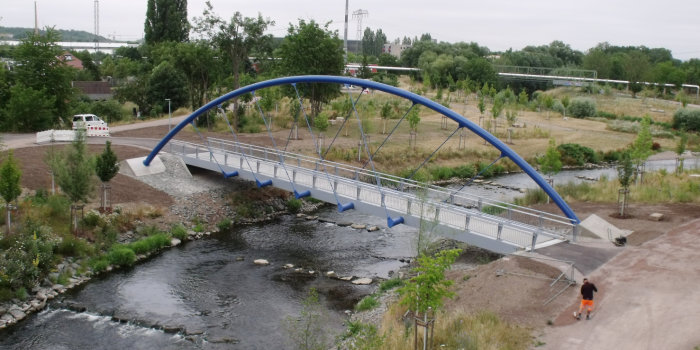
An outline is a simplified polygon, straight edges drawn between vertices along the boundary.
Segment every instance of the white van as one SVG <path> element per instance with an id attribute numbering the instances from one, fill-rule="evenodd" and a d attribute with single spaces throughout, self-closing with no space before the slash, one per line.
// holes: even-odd
<path id="1" fill-rule="evenodd" d="M 107 123 L 102 120 L 94 114 L 78 114 L 73 116 L 72 130 L 75 130 L 79 128 L 83 129 L 87 129 L 87 127 L 108 127 Z"/>

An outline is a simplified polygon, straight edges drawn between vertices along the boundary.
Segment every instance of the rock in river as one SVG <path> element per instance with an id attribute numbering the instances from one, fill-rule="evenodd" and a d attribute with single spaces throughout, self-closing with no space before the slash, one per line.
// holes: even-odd
<path id="1" fill-rule="evenodd" d="M 264 259 L 256 259 L 255 261 L 254 259 L 254 264 L 259 265 L 268 265 L 270 264 L 268 260 Z"/>

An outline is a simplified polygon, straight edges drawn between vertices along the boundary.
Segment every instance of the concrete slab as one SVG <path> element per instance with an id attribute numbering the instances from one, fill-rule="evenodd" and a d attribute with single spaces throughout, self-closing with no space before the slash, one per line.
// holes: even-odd
<path id="1" fill-rule="evenodd" d="M 600 217 L 594 214 L 592 214 L 587 218 L 580 223 L 579 226 L 581 229 L 585 230 L 595 236 L 605 240 L 611 240 L 620 236 L 626 236 L 632 233 L 634 231 L 620 229 L 609 223 Z"/>
<path id="2" fill-rule="evenodd" d="M 535 252 L 544 256 L 556 259 L 568 261 L 573 261 L 575 267 L 581 274 L 588 275 L 618 254 L 624 250 L 624 248 L 616 247 L 608 244 L 604 247 L 587 246 L 565 242 L 563 243 L 536 250 Z M 576 279 L 578 280 L 582 275 L 577 275 Z"/>
<path id="3" fill-rule="evenodd" d="M 144 166 L 143 162 L 147 157 L 141 157 L 137 158 L 127 159 L 126 162 L 136 178 L 137 177 L 148 175 L 158 174 L 166 171 L 166 167 L 158 155 L 152 161 L 149 166 Z"/>

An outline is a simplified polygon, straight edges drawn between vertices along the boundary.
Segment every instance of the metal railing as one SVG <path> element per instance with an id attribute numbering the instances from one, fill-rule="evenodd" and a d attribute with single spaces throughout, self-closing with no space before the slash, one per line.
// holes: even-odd
<path id="1" fill-rule="evenodd" d="M 322 160 L 305 155 L 220 139 L 210 138 L 207 146 L 199 144 L 173 140 L 169 143 L 171 153 L 219 164 L 221 166 L 285 181 L 295 185 L 331 193 L 345 200 L 358 201 L 377 207 L 384 207 L 391 212 L 428 220 L 433 220 L 442 225 L 458 230 L 478 234 L 493 239 L 506 241 L 523 248 L 532 246 L 534 242 L 541 242 L 552 239 L 567 240 L 577 229 L 566 217 L 519 206 L 461 192 L 456 193 L 444 188 L 335 162 Z M 490 206 L 490 212 L 500 211 L 499 215 L 488 214 L 481 211 Z M 376 181 L 381 182 L 381 187 L 377 186 Z"/>

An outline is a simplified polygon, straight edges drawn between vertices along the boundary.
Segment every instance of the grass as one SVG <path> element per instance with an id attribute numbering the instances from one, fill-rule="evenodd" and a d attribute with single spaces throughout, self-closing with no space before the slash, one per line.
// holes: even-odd
<path id="1" fill-rule="evenodd" d="M 170 245 L 170 238 L 167 234 L 163 233 L 158 233 L 131 243 L 127 247 L 131 249 L 135 254 L 144 254 L 149 253 Z"/>
<path id="2" fill-rule="evenodd" d="M 437 313 L 435 323 L 433 344 L 435 348 L 454 349 L 488 349 L 527 349 L 534 344 L 529 330 L 523 327 L 513 325 L 501 320 L 495 313 L 487 311 L 469 313 L 459 310 L 448 310 Z M 386 338 L 382 349 L 394 350 L 413 349 L 413 322 L 406 323 L 401 319 L 406 310 L 404 306 L 393 305 L 385 314 L 380 328 Z M 419 339 L 422 333 L 419 329 Z M 422 348 L 422 338 L 419 343 Z"/>
<path id="3" fill-rule="evenodd" d="M 700 203 L 700 183 L 695 179 L 690 178 L 689 173 L 678 174 L 670 174 L 664 171 L 645 173 L 643 182 L 638 185 L 634 184 L 630 186 L 630 202 L 645 203 Z M 597 183 L 569 183 L 555 186 L 558 193 L 567 201 L 574 200 L 596 202 L 617 202 L 618 189 L 622 188 L 616 179 L 609 180 L 602 177 Z M 528 205 L 546 202 L 546 196 L 540 188 L 536 190 L 528 190 L 524 197 L 517 198 L 515 203 L 519 205 Z"/>
<path id="4" fill-rule="evenodd" d="M 172 226 L 170 232 L 172 236 L 173 237 L 181 240 L 182 241 L 186 239 L 187 237 L 187 229 L 181 224 L 177 224 Z"/>
<path id="5" fill-rule="evenodd" d="M 366 296 L 357 303 L 355 307 L 355 311 L 364 311 L 373 309 L 379 306 L 379 302 L 376 298 L 376 297 L 372 295 L 367 295 L 369 296 Z"/>
<path id="6" fill-rule="evenodd" d="M 379 293 L 383 293 L 390 290 L 404 285 L 404 281 L 397 277 L 395 277 L 380 283 L 378 291 Z"/>

